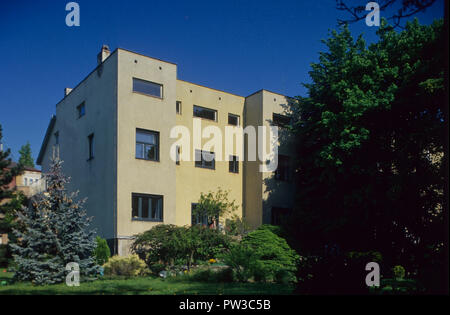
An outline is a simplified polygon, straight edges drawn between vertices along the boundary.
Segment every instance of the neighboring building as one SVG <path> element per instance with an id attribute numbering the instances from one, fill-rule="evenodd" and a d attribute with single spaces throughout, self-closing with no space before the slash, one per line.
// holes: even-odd
<path id="1" fill-rule="evenodd" d="M 98 233 L 113 244 L 114 252 L 121 255 L 126 254 L 133 236 L 161 223 L 181 225 L 196 223 L 203 220 L 192 216 L 192 211 L 202 192 L 214 191 L 220 187 L 225 190 L 230 190 L 230 199 L 235 200 L 239 206 L 237 214 L 244 217 L 251 226 L 255 227 L 265 223 L 277 223 L 292 207 L 293 189 L 289 175 L 290 156 L 289 145 L 283 143 L 279 149 L 280 158 L 278 170 L 273 173 L 259 173 L 259 161 L 247 162 L 240 156 L 230 161 L 173 161 L 170 157 L 170 149 L 175 140 L 170 138 L 170 130 L 177 125 L 186 126 L 193 138 L 193 118 L 201 117 L 202 128 L 209 126 L 216 126 L 223 130 L 227 126 L 269 126 L 272 120 L 278 124 L 288 123 L 284 106 L 290 100 L 285 96 L 265 90 L 261 90 L 247 97 L 240 96 L 177 79 L 177 65 L 119 48 L 111 53 L 105 45 L 98 56 L 98 66 L 80 83 L 73 89 L 66 89 L 64 98 L 56 105 L 56 115 L 52 117 L 36 163 L 42 166 L 44 172 L 48 170 L 51 157 L 57 152 L 64 162 L 63 167 L 65 174 L 71 177 L 71 189 L 79 190 L 80 196 L 88 198 L 86 206 Z M 192 149 L 192 143 L 189 148 L 181 147 L 179 153 Z M 209 140 L 203 139 L 198 149 Z"/>

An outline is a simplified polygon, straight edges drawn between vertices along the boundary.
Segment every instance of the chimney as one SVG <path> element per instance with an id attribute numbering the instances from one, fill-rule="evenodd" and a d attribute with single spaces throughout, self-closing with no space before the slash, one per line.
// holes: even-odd
<path id="1" fill-rule="evenodd" d="M 64 91 L 64 96 L 67 96 L 72 90 L 72 88 L 65 88 Z"/>
<path id="2" fill-rule="evenodd" d="M 110 52 L 109 47 L 106 45 L 102 45 L 101 51 L 100 52 L 97 56 L 97 61 L 99 66 L 108 56 L 109 58 Z"/>

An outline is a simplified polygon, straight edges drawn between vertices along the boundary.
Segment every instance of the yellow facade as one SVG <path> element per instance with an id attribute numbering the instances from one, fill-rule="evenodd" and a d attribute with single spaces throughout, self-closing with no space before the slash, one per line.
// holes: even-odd
<path id="1" fill-rule="evenodd" d="M 166 224 L 191 225 L 191 206 L 198 201 L 200 194 L 221 189 L 229 191 L 229 200 L 235 200 L 238 208 L 235 214 L 244 217 L 253 228 L 263 223 L 270 223 L 270 208 L 276 200 L 278 206 L 289 206 L 291 183 L 280 183 L 283 189 L 275 195 L 269 192 L 266 186 L 270 183 L 273 173 L 259 173 L 260 161 L 245 161 L 246 148 L 242 153 L 234 146 L 231 155 L 239 155 L 239 173 L 229 172 L 229 163 L 225 156 L 227 150 L 224 138 L 221 145 L 222 153 L 216 162 L 214 169 L 196 167 L 193 157 L 195 149 L 201 149 L 211 138 L 202 137 L 199 143 L 192 144 L 195 136 L 194 123 L 201 122 L 201 128 L 218 127 L 224 137 L 229 114 L 239 116 L 239 127 L 256 126 L 270 126 L 273 113 L 283 113 L 288 100 L 285 96 L 264 90 L 255 93 L 247 98 L 177 79 L 177 65 L 119 48 L 100 61 L 98 67 L 58 103 L 56 117 L 49 127 L 38 160 L 46 172 L 55 146 L 59 146 L 59 154 L 64 163 L 64 172 L 72 178 L 71 189 L 80 190 L 80 196 L 89 198 L 86 205 L 89 214 L 94 216 L 94 225 L 101 236 L 114 241 L 115 252 L 122 255 L 129 253 L 129 246 L 134 236 L 162 223 Z M 137 220 L 132 216 L 133 194 L 162 196 L 162 220 Z M 159 135 L 159 157 L 157 161 L 136 158 L 137 129 L 155 132 Z M 191 157 L 189 161 L 181 160 L 178 166 L 169 154 L 176 140 L 169 135 L 175 126 L 185 127 L 191 138 L 190 146 L 181 146 L 182 157 L 187 149 Z M 161 84 L 161 97 L 155 97 L 133 91 L 133 78 Z M 216 120 L 195 118 L 193 112 L 194 105 L 216 110 Z M 87 137 L 95 134 L 95 153 L 93 159 L 87 159 Z M 86 117 L 76 117 L 77 106 L 84 102 L 86 106 Z M 177 101 L 180 105 L 181 113 L 176 112 Z M 220 148 L 214 148 L 214 152 L 220 152 Z M 245 138 L 238 139 L 246 144 Z M 219 218 L 223 224 L 225 218 Z"/>

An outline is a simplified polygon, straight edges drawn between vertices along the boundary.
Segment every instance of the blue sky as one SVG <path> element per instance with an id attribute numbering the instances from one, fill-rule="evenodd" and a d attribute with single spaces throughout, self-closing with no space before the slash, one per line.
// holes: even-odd
<path id="1" fill-rule="evenodd" d="M 206 1 L 200 0 L 122 1 L 78 0 L 81 15 L 79 27 L 68 27 L 65 23 L 67 1 L 1 0 L 0 5 L 0 56 L 1 64 L 0 87 L 0 123 L 3 128 L 3 142 L 5 147 L 11 147 L 13 160 L 17 160 L 19 147 L 29 141 L 36 160 L 51 115 L 55 113 L 55 105 L 62 99 L 64 87 L 75 87 L 96 65 L 96 56 L 102 44 L 108 44 L 111 50 L 121 47 L 178 64 L 178 78 L 245 96 L 263 88 L 291 96 L 306 95 L 301 83 L 309 82 L 310 63 L 317 61 L 318 53 L 324 49 L 321 39 L 327 38 L 330 29 L 337 29 L 337 18 L 347 16 L 335 9 L 335 0 L 304 1 L 300 0 L 246 0 Z M 443 1 L 438 1 L 434 6 L 416 17 L 426 25 L 443 16 Z M 374 40 L 376 27 L 367 27 L 363 20 L 349 27 L 355 36 L 363 33 L 368 43 Z"/>

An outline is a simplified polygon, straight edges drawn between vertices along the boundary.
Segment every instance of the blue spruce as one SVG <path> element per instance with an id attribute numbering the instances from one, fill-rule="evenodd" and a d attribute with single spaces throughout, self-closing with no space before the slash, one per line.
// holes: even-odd
<path id="1" fill-rule="evenodd" d="M 81 280 L 95 279 L 99 274 L 100 270 L 92 254 L 96 246 L 94 238 L 95 232 L 89 229 L 89 225 L 92 218 L 87 217 L 84 207 L 85 200 L 77 200 L 77 193 L 68 193 L 65 187 L 69 182 L 69 178 L 65 177 L 61 171 L 62 161 L 54 157 L 51 164 L 50 171 L 45 177 L 47 184 L 47 191 L 34 197 L 31 201 L 29 207 L 18 212 L 18 228 L 13 230 L 18 241 L 11 245 L 17 266 L 14 278 L 19 281 L 31 281 L 36 284 L 51 284 L 64 282 L 67 272 L 65 268 L 68 263 L 74 262 L 79 264 L 80 276 Z"/>

